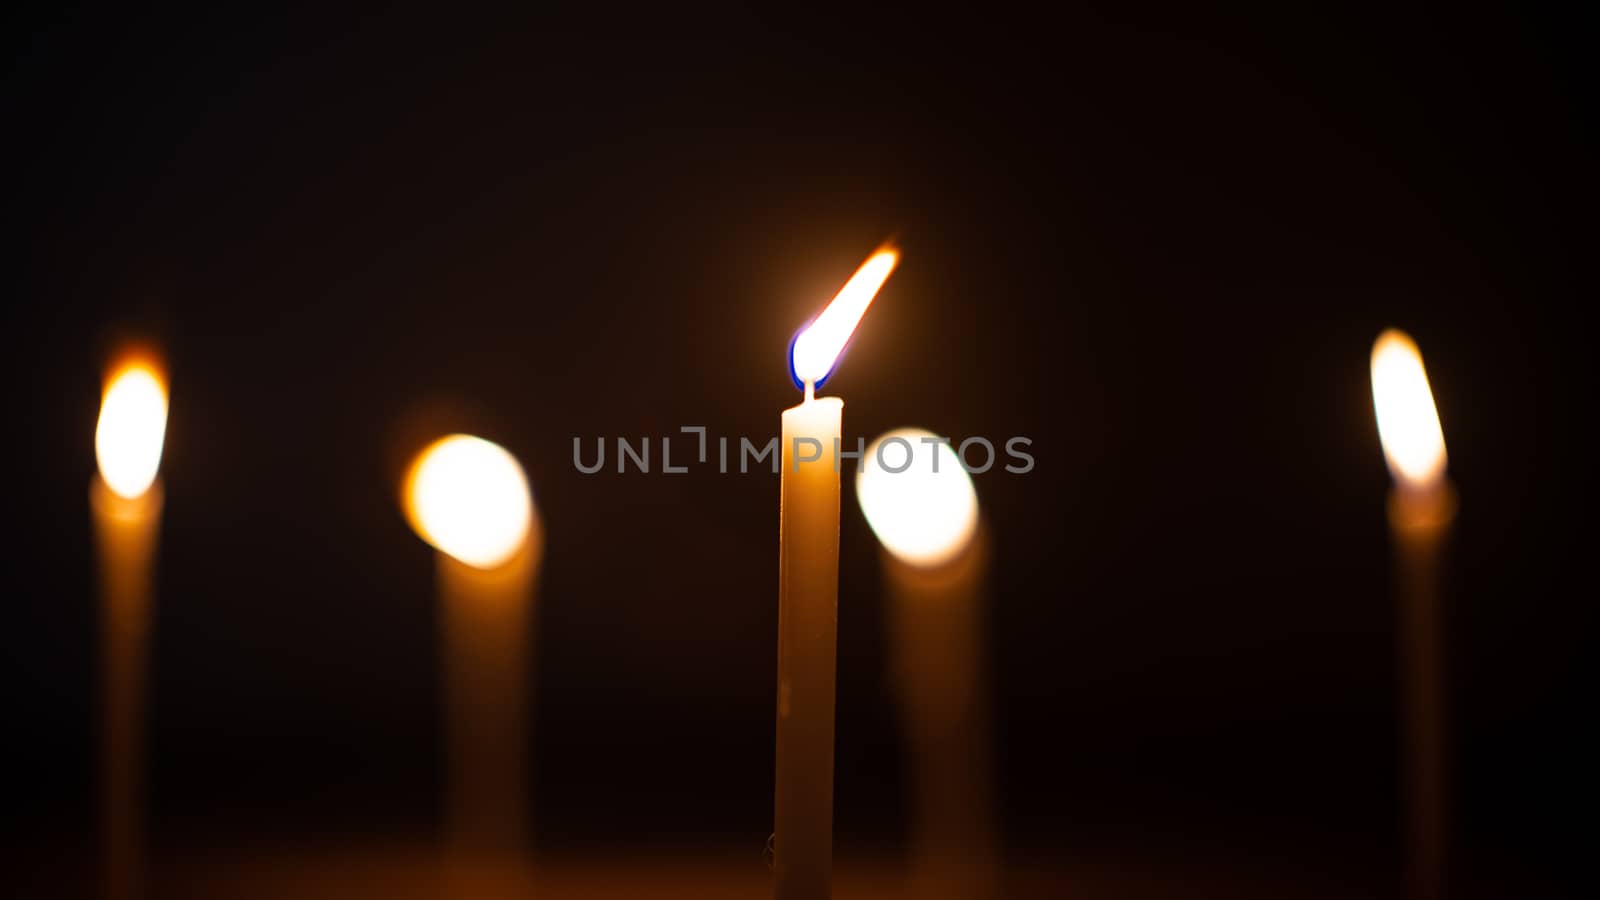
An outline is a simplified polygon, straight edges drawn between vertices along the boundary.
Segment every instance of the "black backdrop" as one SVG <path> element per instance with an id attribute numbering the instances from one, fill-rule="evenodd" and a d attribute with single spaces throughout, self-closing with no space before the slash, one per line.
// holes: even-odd
<path id="1" fill-rule="evenodd" d="M 1579 664 L 1589 473 L 1575 422 L 1593 408 L 1577 379 L 1589 369 L 1573 301 L 1592 297 L 1577 258 L 1591 151 L 1567 24 L 1505 10 L 1359 17 L 1327 12 L 1028 21 L 997 15 L 804 10 L 699 19 L 507 20 L 405 13 L 139 16 L 87 11 L 24 12 L 5 33 L 9 262 L 4 335 L 11 381 L 3 634 L 7 844 L 82 840 L 91 819 L 95 609 L 86 503 L 101 363 L 120 334 L 151 333 L 167 348 L 173 382 L 151 708 L 151 794 L 158 837 L 425 831 L 438 811 L 436 656 L 430 551 L 410 534 L 393 501 L 398 436 L 421 409 L 448 409 L 523 459 L 550 534 L 540 602 L 536 778 L 540 844 L 596 847 L 656 838 L 761 843 L 770 818 L 777 479 L 768 475 L 578 475 L 572 438 L 659 435 L 702 424 L 714 435 L 766 436 L 797 395 L 784 368 L 787 340 L 881 239 L 898 233 L 905 257 L 832 381 L 853 437 L 912 423 L 950 434 L 1033 438 L 1034 473 L 980 475 L 977 486 L 996 539 L 991 629 L 1005 823 L 1017 847 L 1285 855 L 1333 873 L 1395 866 L 1394 636 L 1383 504 L 1388 483 L 1371 414 L 1366 353 L 1382 327 L 1406 327 L 1425 352 L 1463 502 L 1450 577 L 1460 825 L 1473 878 L 1557 879 L 1573 864 Z M 876 549 L 847 489 L 842 526 L 838 826 L 842 847 L 892 845 L 901 826 L 899 747 L 885 677 Z"/>

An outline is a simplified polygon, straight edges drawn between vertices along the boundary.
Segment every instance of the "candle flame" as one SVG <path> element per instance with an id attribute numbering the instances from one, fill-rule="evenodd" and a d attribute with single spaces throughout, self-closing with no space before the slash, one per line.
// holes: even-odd
<path id="1" fill-rule="evenodd" d="M 825 380 L 868 307 L 897 264 L 899 255 L 894 248 L 883 248 L 865 261 L 824 310 L 796 339 L 792 352 L 792 366 L 795 377 L 803 384 L 819 385 Z"/>
<path id="2" fill-rule="evenodd" d="M 856 479 L 856 496 L 868 523 L 882 544 L 895 556 L 917 566 L 934 567 L 950 561 L 969 545 L 978 526 L 978 502 L 971 478 L 948 442 L 924 443 L 921 439 L 937 437 L 930 431 L 902 427 L 876 438 L 864 453 Z"/>
<path id="3" fill-rule="evenodd" d="M 1427 490 L 1436 487 L 1443 477 L 1446 461 L 1445 445 L 1432 394 L 1419 350 L 1411 338 L 1401 330 L 1388 329 L 1375 341 L 1371 358 L 1371 379 L 1378 429 L 1388 466 L 1397 482 L 1410 489 Z"/>
<path id="4" fill-rule="evenodd" d="M 149 358 L 138 356 L 126 359 L 116 366 L 106 381 L 95 436 L 96 455 L 101 478 L 114 493 L 126 499 L 136 499 L 149 490 L 157 475 L 163 446 L 168 409 L 166 385 L 159 366 Z"/>
<path id="5" fill-rule="evenodd" d="M 403 495 L 407 518 L 420 537 L 435 548 L 467 564 L 482 569 L 492 569 L 509 561 L 522 547 L 529 534 L 533 517 L 529 485 L 520 465 L 510 453 L 498 445 L 470 435 L 456 434 L 441 438 L 419 453 L 405 476 Z"/>

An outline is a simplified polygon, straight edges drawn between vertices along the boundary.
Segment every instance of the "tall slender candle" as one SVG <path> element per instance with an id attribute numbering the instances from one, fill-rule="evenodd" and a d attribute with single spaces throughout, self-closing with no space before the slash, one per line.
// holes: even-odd
<path id="1" fill-rule="evenodd" d="M 105 896 L 114 900 L 132 900 L 140 895 L 143 880 L 142 797 L 144 744 L 143 737 L 145 674 L 153 591 L 153 574 L 163 497 L 158 471 L 169 404 L 160 365 L 148 356 L 132 356 L 119 362 L 106 382 L 95 439 L 99 474 L 91 481 L 90 498 L 100 576 L 103 665 L 103 729 L 101 745 L 103 873 Z"/>
<path id="2" fill-rule="evenodd" d="M 869 304 L 899 261 L 895 250 L 882 249 L 867 260 L 822 313 L 796 340 L 792 352 L 793 373 L 804 388 L 804 402 L 782 414 L 779 619 L 774 818 L 775 893 L 778 900 L 823 900 L 831 895 L 833 780 L 840 484 L 837 453 L 842 434 L 842 399 L 814 397 L 815 387 L 827 377 Z"/>
<path id="3" fill-rule="evenodd" d="M 910 774 L 911 834 L 908 895 L 929 900 L 984 900 L 1001 895 L 996 884 L 994 824 L 981 595 L 988 554 L 973 483 L 954 450 L 929 431 L 907 428 L 884 434 L 867 447 L 856 476 L 856 494 L 864 516 L 881 543 L 895 691 L 903 725 Z"/>
<path id="4" fill-rule="evenodd" d="M 1395 482 L 1388 499 L 1388 519 L 1395 550 L 1399 617 L 1399 656 L 1404 769 L 1406 854 L 1409 894 L 1418 900 L 1437 900 L 1445 895 L 1448 860 L 1449 806 L 1445 666 L 1440 599 L 1440 566 L 1457 506 L 1456 494 L 1447 477 L 1445 444 L 1420 352 L 1409 336 L 1392 328 L 1378 337 L 1371 354 L 1371 376 L 1377 422 L 1384 453 Z"/>
<path id="5" fill-rule="evenodd" d="M 436 568 L 442 645 L 447 769 L 446 833 L 458 887 L 469 892 L 493 889 L 482 882 L 524 850 L 528 835 L 528 693 L 530 689 L 533 589 L 542 546 L 542 534 L 523 469 L 506 450 L 483 439 L 459 434 L 439 439 L 416 457 L 404 481 L 405 508 L 414 530 L 437 550 Z"/>

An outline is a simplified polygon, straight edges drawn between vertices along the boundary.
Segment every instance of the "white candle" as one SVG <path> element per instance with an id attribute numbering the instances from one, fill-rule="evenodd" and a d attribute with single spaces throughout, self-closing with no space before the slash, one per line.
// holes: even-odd
<path id="1" fill-rule="evenodd" d="M 842 399 L 814 397 L 815 386 L 825 380 L 865 311 L 899 259 L 895 250 L 883 249 L 867 260 L 817 319 L 797 338 L 792 351 L 793 372 L 804 385 L 804 402 L 782 414 L 779 624 L 774 826 L 775 891 L 779 900 L 823 900 L 831 895 L 832 829 L 839 515 L 839 474 L 835 452 L 841 437 Z"/>
<path id="2" fill-rule="evenodd" d="M 908 894 L 931 900 L 984 900 L 997 896 L 992 789 L 982 595 L 988 555 L 974 486 L 955 451 L 929 431 L 904 427 L 881 436 L 867 447 L 856 476 L 856 495 L 864 516 L 882 545 L 893 677 L 908 755 L 911 838 Z"/>
<path id="3" fill-rule="evenodd" d="M 1409 336 L 1393 328 L 1380 335 L 1372 350 L 1371 373 L 1375 410 L 1384 454 L 1394 479 L 1388 505 L 1388 517 L 1396 554 L 1396 579 L 1401 627 L 1399 637 L 1403 753 L 1404 759 L 1406 857 L 1410 895 L 1418 900 L 1436 900 L 1444 895 L 1447 871 L 1449 806 L 1445 666 L 1440 601 L 1440 564 L 1457 506 L 1456 494 L 1445 473 L 1447 457 L 1441 428 L 1420 352 Z"/>
<path id="4" fill-rule="evenodd" d="M 144 744 L 143 735 L 145 676 L 152 611 L 154 565 L 158 543 L 163 491 L 158 475 L 168 409 L 165 381 L 160 365 L 149 354 L 133 354 L 119 362 L 107 380 L 95 437 L 98 472 L 89 489 L 101 592 L 103 675 L 103 729 L 101 745 L 102 838 L 106 897 L 128 900 L 140 896 L 143 879 L 142 805 Z"/>
<path id="5" fill-rule="evenodd" d="M 528 791 L 529 743 L 526 711 L 532 671 L 529 649 L 532 638 L 534 585 L 542 548 L 542 532 L 526 478 L 516 459 L 498 445 L 468 435 L 451 435 L 435 442 L 418 455 L 407 474 L 403 493 L 408 518 L 419 535 L 438 550 L 436 565 L 442 649 L 447 769 L 446 830 L 453 861 L 478 878 L 525 850 L 528 833 Z"/>

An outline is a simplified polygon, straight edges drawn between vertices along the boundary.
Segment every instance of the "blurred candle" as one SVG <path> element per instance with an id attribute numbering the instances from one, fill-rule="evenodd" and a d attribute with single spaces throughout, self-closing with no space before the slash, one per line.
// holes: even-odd
<path id="1" fill-rule="evenodd" d="M 995 881 L 993 817 L 981 592 L 987 565 L 987 549 L 972 481 L 954 450 L 929 431 L 904 427 L 880 436 L 866 449 L 856 476 L 856 494 L 863 513 L 881 544 L 894 679 L 909 755 L 911 811 L 910 896 L 951 900 L 985 900 L 999 895 Z"/>
<path id="2" fill-rule="evenodd" d="M 814 397 L 814 388 L 827 377 L 869 304 L 897 264 L 897 252 L 883 248 L 866 261 L 816 320 L 798 336 L 792 349 L 792 370 L 805 389 L 804 403 L 782 413 L 779 624 L 774 823 L 774 867 L 778 900 L 819 900 L 831 895 L 833 778 L 840 482 L 836 454 L 841 438 L 842 399 Z"/>
<path id="3" fill-rule="evenodd" d="M 1394 483 L 1388 499 L 1388 519 L 1395 551 L 1400 624 L 1399 637 L 1404 782 L 1406 786 L 1405 833 L 1409 891 L 1418 900 L 1438 900 L 1446 890 L 1449 808 L 1446 736 L 1447 732 L 1445 672 L 1440 601 L 1441 556 L 1456 511 L 1457 497 L 1447 478 L 1445 443 L 1420 352 L 1409 336 L 1392 328 L 1379 336 L 1371 353 L 1371 379 L 1379 434 Z"/>
<path id="4" fill-rule="evenodd" d="M 528 792 L 529 742 L 527 720 L 530 687 L 534 589 L 543 535 L 523 469 L 506 449 L 476 437 L 454 434 L 432 443 L 415 458 L 405 478 L 403 496 L 408 519 L 417 534 L 435 548 L 445 694 L 447 841 L 455 861 L 483 869 L 524 852 L 528 835 Z"/>
<path id="5" fill-rule="evenodd" d="M 90 486 L 90 504 L 96 543 L 101 600 L 104 721 L 101 747 L 103 872 L 105 895 L 123 900 L 140 896 L 143 879 L 142 801 L 144 688 L 153 590 L 153 573 L 164 493 L 158 475 L 168 409 L 167 393 L 162 369 L 152 356 L 136 354 L 119 359 L 106 380 L 95 437 L 98 472 Z"/>

